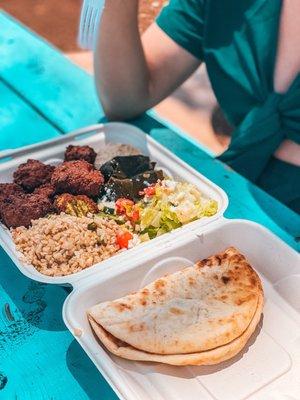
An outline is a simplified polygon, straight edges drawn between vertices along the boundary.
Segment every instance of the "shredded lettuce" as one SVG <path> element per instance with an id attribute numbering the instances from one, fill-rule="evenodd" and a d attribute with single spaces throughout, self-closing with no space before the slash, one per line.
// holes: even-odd
<path id="1" fill-rule="evenodd" d="M 204 217 L 214 216 L 218 210 L 218 205 L 215 200 L 204 197 L 197 187 L 191 184 L 184 182 L 177 182 L 169 180 L 165 180 L 156 185 L 155 195 L 149 197 L 145 197 L 139 204 L 140 210 L 140 227 L 141 235 L 146 235 L 151 239 L 155 237 L 171 231 L 188 223 Z"/>

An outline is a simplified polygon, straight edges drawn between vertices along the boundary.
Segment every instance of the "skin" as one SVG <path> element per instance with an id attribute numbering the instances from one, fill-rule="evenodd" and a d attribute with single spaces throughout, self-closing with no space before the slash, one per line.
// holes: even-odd
<path id="1" fill-rule="evenodd" d="M 156 104 L 170 94 L 196 70 L 201 62 L 179 46 L 172 40 L 154 23 L 140 39 L 137 17 L 138 5 L 138 0 L 107 0 L 103 16 L 96 48 L 95 65 L 96 81 L 103 107 L 109 119 L 129 119 L 135 117 Z"/>
<path id="2" fill-rule="evenodd" d="M 287 90 L 294 79 L 300 71 L 300 54 L 299 50 L 300 28 L 299 18 L 300 12 L 300 0 L 284 0 L 281 17 L 280 26 L 280 35 L 277 52 L 277 59 L 274 76 L 274 90 L 283 94 Z M 276 158 L 295 165 L 300 166 L 300 145 L 289 140 L 285 140 L 274 154 Z"/>
<path id="3" fill-rule="evenodd" d="M 106 4 L 99 30 L 95 53 L 95 69 L 96 83 L 100 99 L 107 117 L 111 120 L 121 120 L 134 118 L 155 105 L 168 96 L 186 80 L 200 65 L 200 61 L 173 41 L 154 22 L 140 39 L 138 27 L 138 0 L 106 0 Z M 280 34 L 274 80 L 274 89 L 279 92 L 285 92 L 295 77 L 300 71 L 300 54 L 297 50 L 300 36 L 300 26 L 298 17 L 300 13 L 300 0 L 284 0 L 280 24 Z M 289 140 L 285 140 L 274 155 L 280 159 L 300 166 L 300 146 Z"/>

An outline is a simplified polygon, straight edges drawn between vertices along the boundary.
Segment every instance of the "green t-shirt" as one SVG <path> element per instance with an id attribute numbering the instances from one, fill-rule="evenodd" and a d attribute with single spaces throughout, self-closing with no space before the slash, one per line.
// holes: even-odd
<path id="1" fill-rule="evenodd" d="M 283 140 L 288 138 L 300 144 L 300 73 L 285 94 L 279 94 L 274 91 L 273 84 L 282 0 L 171 0 L 169 5 L 164 8 L 158 18 L 157 23 L 162 30 L 177 43 L 196 57 L 205 62 L 212 86 L 219 102 L 229 121 L 235 128 L 230 148 L 219 158 L 247 178 L 266 188 L 261 180 L 266 180 L 269 192 L 288 204 L 298 202 L 295 208 L 300 211 L 300 168 L 294 166 L 282 173 L 287 176 L 274 177 L 274 160 L 272 156 Z M 293 185 L 289 193 L 280 193 L 280 183 L 284 179 Z"/>

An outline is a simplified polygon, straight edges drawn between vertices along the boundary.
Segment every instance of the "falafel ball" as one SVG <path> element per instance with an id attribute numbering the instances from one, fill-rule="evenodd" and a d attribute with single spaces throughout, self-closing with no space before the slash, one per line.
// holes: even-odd
<path id="1" fill-rule="evenodd" d="M 94 201 L 85 195 L 77 195 L 77 196 L 65 193 L 56 197 L 54 204 L 55 208 L 58 212 L 63 212 L 67 214 L 79 217 L 85 216 L 89 213 L 94 214 L 99 212 L 97 205 Z"/>
<path id="2" fill-rule="evenodd" d="M 21 187 L 21 186 L 18 185 L 14 183 L 0 183 L 0 221 L 2 221 L 2 205 L 5 200 L 6 199 L 10 196 L 13 195 L 17 196 L 20 195 L 24 195 L 25 193 Z"/>
<path id="3" fill-rule="evenodd" d="M 13 173 L 14 182 L 22 187 L 25 191 L 29 192 L 33 192 L 36 188 L 46 183 L 50 182 L 51 176 L 55 168 L 51 165 L 47 165 L 38 160 L 28 159 L 26 163 L 20 164 L 17 170 Z"/>
<path id="4" fill-rule="evenodd" d="M 65 161 L 80 160 L 84 160 L 91 164 L 94 164 L 97 155 L 93 148 L 89 146 L 77 146 L 69 145 L 66 150 L 65 153 Z"/>
<path id="5" fill-rule="evenodd" d="M 49 198 L 35 194 L 24 194 L 22 195 L 11 195 L 6 198 L 2 203 L 1 209 L 1 213 L 2 219 L 5 225 L 9 228 L 15 228 L 21 226 L 29 227 L 31 223 L 31 220 L 37 219 L 43 217 L 49 213 L 53 211 L 53 206 Z"/>
<path id="6" fill-rule="evenodd" d="M 23 193 L 25 193 L 22 188 L 22 187 L 14 183 L 0 183 L 0 201 L 5 198 L 11 195 L 25 194 Z"/>
<path id="7" fill-rule="evenodd" d="M 68 161 L 63 163 L 56 167 L 52 175 L 51 184 L 55 187 L 56 193 L 68 193 L 78 195 L 86 195 L 92 197 L 99 195 L 100 189 L 104 182 L 103 175 L 90 164 L 83 160 L 77 160 L 73 161 Z"/>
<path id="8" fill-rule="evenodd" d="M 52 183 L 47 183 L 39 187 L 34 190 L 33 194 L 38 194 L 36 195 L 44 196 L 50 199 L 51 199 L 54 197 L 55 193 L 55 189 L 53 185 L 50 184 Z"/>

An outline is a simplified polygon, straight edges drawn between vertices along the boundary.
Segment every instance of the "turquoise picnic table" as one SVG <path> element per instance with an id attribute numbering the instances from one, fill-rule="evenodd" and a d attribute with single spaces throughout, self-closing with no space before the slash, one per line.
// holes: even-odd
<path id="1" fill-rule="evenodd" d="M 65 288 L 52 285 L 41 284 L 26 278 L 20 273 L 6 254 L 0 248 L 0 400 L 69 400 L 113 400 L 116 396 L 64 325 L 61 314 L 63 302 L 68 294 Z M 68 60 L 61 53 L 4 12 L 0 12 L 0 151 L 34 143 L 61 135 L 78 128 L 105 120 L 94 90 L 93 78 Z M 229 207 L 226 213 L 226 218 L 242 218 L 258 222 L 268 228 L 295 249 L 300 249 L 300 217 L 224 165 L 214 159 L 210 153 L 182 132 L 157 117 L 153 111 L 131 122 L 138 126 L 225 190 L 229 197 Z M 3 312 L 8 304 L 12 315 Z"/>

